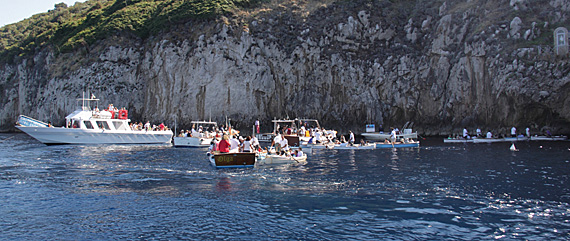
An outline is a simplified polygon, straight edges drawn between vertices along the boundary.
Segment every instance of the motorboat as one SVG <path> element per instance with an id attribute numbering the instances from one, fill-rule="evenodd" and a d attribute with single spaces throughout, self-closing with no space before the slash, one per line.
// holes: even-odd
<path id="1" fill-rule="evenodd" d="M 217 123 L 209 121 L 192 121 L 191 124 L 193 126 L 192 130 L 188 133 L 182 133 L 178 136 L 173 138 L 173 145 L 176 147 L 208 147 L 212 141 L 215 137 L 217 128 Z M 181 136 L 186 135 L 188 136 Z"/>
<path id="2" fill-rule="evenodd" d="M 255 166 L 256 160 L 256 153 L 252 152 L 225 153 L 215 152 L 213 154 L 208 152 L 208 159 L 213 166 L 217 168 L 250 168 Z"/>
<path id="3" fill-rule="evenodd" d="M 299 118 L 294 119 L 278 119 L 272 120 L 273 126 L 273 133 L 257 133 L 256 135 L 257 139 L 261 142 L 271 142 L 276 135 L 276 133 L 284 132 L 281 134 L 288 136 L 297 136 L 299 140 L 304 142 L 308 141 L 311 137 L 311 133 L 310 129 L 315 128 L 319 130 L 323 130 L 319 123 L 317 119 Z M 327 130 L 325 129 L 322 137 L 330 136 L 335 137 L 338 131 L 332 130 Z M 282 128 L 284 129 L 282 132 Z"/>
<path id="4" fill-rule="evenodd" d="M 89 98 L 84 97 L 77 100 L 82 102 L 82 107 L 65 117 L 66 121 L 66 126 L 60 127 L 53 127 L 50 123 L 46 123 L 24 115 L 19 116 L 16 127 L 27 134 L 41 142 L 48 145 L 55 144 L 147 144 L 170 143 L 172 139 L 173 133 L 161 124 L 161 129 L 151 128 L 149 123 L 146 127 L 134 128 L 129 124 L 128 111 L 123 109 L 121 110 L 114 109 L 111 104 L 108 109 L 100 111 L 95 104 L 95 108 L 91 109 L 91 103 L 100 101 L 93 96 Z"/>
<path id="5" fill-rule="evenodd" d="M 373 124 L 367 124 L 366 127 L 366 132 L 360 134 L 368 140 L 375 141 L 379 141 L 390 140 L 391 133 L 389 132 L 381 132 L 383 131 L 377 132 L 375 130 L 375 125 Z M 405 128 L 413 125 L 413 123 L 409 124 L 409 122 L 404 125 L 403 132 L 397 131 L 396 134 L 396 140 L 405 139 L 416 139 L 419 137 L 418 136 L 417 132 L 413 132 L 411 128 Z"/>

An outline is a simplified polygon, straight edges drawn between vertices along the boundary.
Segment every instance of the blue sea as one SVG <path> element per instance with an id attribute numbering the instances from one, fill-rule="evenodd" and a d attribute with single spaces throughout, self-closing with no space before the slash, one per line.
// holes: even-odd
<path id="1" fill-rule="evenodd" d="M 207 160 L 204 149 L 176 148 L 169 145 L 70 145 L 46 146 L 24 134 L 0 134 L 0 240 L 316 240 L 570 240 L 570 142 L 517 142 L 518 152 L 509 151 L 510 143 L 478 144 L 444 144 L 441 138 L 422 140 L 420 148 L 369 150 L 313 150 L 305 164 L 263 166 L 247 169 L 214 169 Z"/>

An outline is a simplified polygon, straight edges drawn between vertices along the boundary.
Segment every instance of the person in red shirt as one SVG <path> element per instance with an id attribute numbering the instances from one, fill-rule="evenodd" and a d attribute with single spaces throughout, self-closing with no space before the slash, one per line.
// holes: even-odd
<path id="1" fill-rule="evenodd" d="M 159 128 L 162 132 L 163 130 L 164 132 L 165 126 L 162 122 L 159 126 Z"/>
<path id="2" fill-rule="evenodd" d="M 228 153 L 230 149 L 229 149 L 231 145 L 229 141 L 229 136 L 227 135 L 223 135 L 222 139 L 218 144 L 218 150 L 222 153 Z"/>

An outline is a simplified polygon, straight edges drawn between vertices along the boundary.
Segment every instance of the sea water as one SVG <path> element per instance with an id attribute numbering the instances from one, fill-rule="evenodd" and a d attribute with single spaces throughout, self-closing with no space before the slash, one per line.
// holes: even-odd
<path id="1" fill-rule="evenodd" d="M 305 164 L 259 166 L 255 168 L 216 170 L 208 163 L 204 149 L 175 148 L 170 145 L 70 145 L 46 146 L 23 134 L 0 134 L 0 237 L 4 240 L 312 240 L 570 240 L 570 142 L 516 142 L 519 151 L 509 151 L 510 143 L 476 144 L 444 144 L 439 138 L 423 140 L 420 148 L 368 150 L 312 150 Z"/>

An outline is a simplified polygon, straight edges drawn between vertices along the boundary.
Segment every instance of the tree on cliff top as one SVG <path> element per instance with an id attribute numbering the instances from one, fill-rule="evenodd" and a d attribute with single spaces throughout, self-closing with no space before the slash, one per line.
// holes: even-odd
<path id="1" fill-rule="evenodd" d="M 11 61 L 16 57 L 32 54 L 46 47 L 52 47 L 59 52 L 66 52 L 82 46 L 89 45 L 99 40 L 123 31 L 129 32 L 142 38 L 146 38 L 168 28 L 172 24 L 179 23 L 194 19 L 210 19 L 227 13 L 238 8 L 249 8 L 256 7 L 268 0 L 92 0 L 82 3 L 78 3 L 70 7 L 63 3 L 56 4 L 53 10 L 35 15 L 20 22 L 8 25 L 0 28 L 0 61 L 4 62 Z"/>

